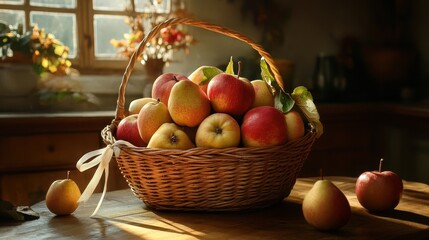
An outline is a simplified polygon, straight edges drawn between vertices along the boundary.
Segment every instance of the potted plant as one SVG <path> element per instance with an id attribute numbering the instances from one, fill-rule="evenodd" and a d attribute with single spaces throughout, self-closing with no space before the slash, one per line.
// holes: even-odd
<path id="1" fill-rule="evenodd" d="M 11 96 L 22 95 L 27 95 L 33 91 L 37 85 L 47 81 L 54 76 L 65 76 L 70 75 L 72 71 L 71 66 L 71 62 L 68 58 L 69 48 L 63 45 L 59 40 L 55 38 L 53 34 L 47 33 L 36 25 L 30 31 L 24 32 L 21 24 L 15 28 L 3 22 L 0 22 L 0 57 L 3 63 L 1 65 L 2 70 L 0 75 L 1 79 L 0 84 L 2 86 L 1 95 Z"/>

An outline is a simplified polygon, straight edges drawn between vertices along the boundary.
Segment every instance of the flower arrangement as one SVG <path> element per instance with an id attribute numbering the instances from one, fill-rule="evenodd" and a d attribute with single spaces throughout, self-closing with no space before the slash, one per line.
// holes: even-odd
<path id="1" fill-rule="evenodd" d="M 2 60 L 13 57 L 15 52 L 20 52 L 28 56 L 32 63 L 35 71 L 38 75 L 53 74 L 53 75 L 62 76 L 70 74 L 72 62 L 68 59 L 69 48 L 65 46 L 51 33 L 46 33 L 44 29 L 38 28 L 37 25 L 33 27 L 31 31 L 23 33 L 22 25 L 20 25 L 16 28 L 11 27 L 4 23 L 0 22 L 0 48 L 1 46 L 0 56 Z"/>
<path id="2" fill-rule="evenodd" d="M 185 17 L 190 15 L 182 8 L 177 8 L 169 13 L 160 13 L 155 10 L 154 11 L 141 14 L 130 14 L 124 21 L 131 27 L 130 32 L 124 34 L 124 39 L 117 40 L 113 38 L 110 42 L 113 46 L 117 48 L 120 55 L 130 58 L 140 42 L 151 28 L 157 24 L 171 17 Z M 142 56 L 139 56 L 139 59 L 144 65 L 148 60 L 153 59 L 160 60 L 168 64 L 172 60 L 174 51 L 182 50 L 188 53 L 191 45 L 195 43 L 194 37 L 186 32 L 183 26 L 170 26 L 160 30 L 159 34 L 150 41 L 145 48 Z M 172 4 L 179 4 L 180 1 L 173 2 Z"/>

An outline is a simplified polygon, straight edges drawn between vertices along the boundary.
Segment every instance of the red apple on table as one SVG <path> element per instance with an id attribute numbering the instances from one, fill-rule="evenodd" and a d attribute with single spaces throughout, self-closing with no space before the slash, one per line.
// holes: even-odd
<path id="1" fill-rule="evenodd" d="M 181 74 L 173 73 L 164 73 L 159 76 L 154 82 L 153 86 L 152 87 L 152 98 L 157 99 L 158 99 L 162 102 L 167 105 L 170 94 L 172 88 L 177 82 L 182 80 L 186 80 L 190 81 L 187 77 Z"/>
<path id="2" fill-rule="evenodd" d="M 116 134 L 116 139 L 119 140 L 123 140 L 127 141 L 136 146 L 140 147 L 145 145 L 139 133 L 138 127 L 138 123 L 137 118 L 138 118 L 138 114 L 134 114 L 127 116 L 120 121 L 117 127 Z"/>
<path id="3" fill-rule="evenodd" d="M 243 145 L 246 147 L 258 147 L 280 145 L 285 143 L 287 139 L 287 130 L 284 116 L 282 112 L 274 107 L 268 106 L 260 106 L 250 110 L 244 115 L 242 124 L 241 125 L 241 132 Z"/>
<path id="4" fill-rule="evenodd" d="M 240 143 L 240 126 L 234 118 L 228 114 L 222 113 L 213 113 L 204 119 L 199 126 L 197 130 L 195 139 L 197 147 L 224 148 L 233 147 L 237 147 Z"/>
<path id="5" fill-rule="evenodd" d="M 294 140 L 303 137 L 305 133 L 305 129 L 304 122 L 301 116 L 297 111 L 292 110 L 284 114 L 285 119 L 287 127 L 287 140 Z"/>
<path id="6" fill-rule="evenodd" d="M 391 171 L 381 171 L 383 159 L 380 159 L 379 171 L 369 171 L 362 173 L 359 177 L 356 182 L 356 187 L 355 191 L 357 198 L 359 202 L 362 206 L 370 211 L 376 212 L 393 210 L 399 203 L 402 195 L 403 189 L 403 184 L 402 180 L 399 175 Z"/>
<path id="7" fill-rule="evenodd" d="M 255 98 L 255 92 L 253 87 L 249 80 L 225 73 L 220 73 L 212 78 L 208 84 L 207 91 L 207 95 L 215 112 L 226 113 L 231 115 L 235 117 L 239 117 L 246 113 L 251 107 Z"/>

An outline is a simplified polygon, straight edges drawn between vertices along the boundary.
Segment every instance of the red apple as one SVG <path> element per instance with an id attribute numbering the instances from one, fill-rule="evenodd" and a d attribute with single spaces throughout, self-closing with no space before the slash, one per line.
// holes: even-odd
<path id="1" fill-rule="evenodd" d="M 241 132 L 243 145 L 247 147 L 256 147 L 269 146 L 280 145 L 285 143 L 287 139 L 287 129 L 284 116 L 282 112 L 274 107 L 268 106 L 260 106 L 250 110 L 244 115 L 242 124 L 241 125 Z"/>
<path id="2" fill-rule="evenodd" d="M 152 87 L 152 98 L 157 99 L 158 99 L 162 102 L 167 105 L 168 103 L 169 96 L 172 88 L 178 81 L 185 80 L 189 80 L 187 77 L 181 74 L 171 73 L 165 73 L 161 75 L 154 81 L 154 83 Z"/>
<path id="3" fill-rule="evenodd" d="M 137 120 L 138 114 L 132 114 L 122 119 L 119 123 L 117 127 L 116 134 L 116 139 L 119 140 L 123 140 L 127 141 L 136 146 L 143 146 L 145 145 L 141 137 L 140 136 L 138 128 L 138 122 Z"/>
<path id="4" fill-rule="evenodd" d="M 403 186 L 402 179 L 395 173 L 391 171 L 381 171 L 382 160 L 381 158 L 379 169 L 378 171 L 369 171 L 362 173 L 359 177 L 356 182 L 356 187 L 355 191 L 357 198 L 359 202 L 362 206 L 370 211 L 378 212 L 379 211 L 386 211 L 393 210 L 398 204 L 401 198 L 403 190 Z"/>
<path id="5" fill-rule="evenodd" d="M 215 112 L 224 113 L 230 114 L 235 117 L 239 117 L 246 113 L 251 107 L 255 98 L 255 92 L 253 87 L 249 80 L 242 78 L 238 78 L 233 75 L 225 73 L 220 73 L 211 79 L 208 85 L 207 91 L 207 95 Z"/>

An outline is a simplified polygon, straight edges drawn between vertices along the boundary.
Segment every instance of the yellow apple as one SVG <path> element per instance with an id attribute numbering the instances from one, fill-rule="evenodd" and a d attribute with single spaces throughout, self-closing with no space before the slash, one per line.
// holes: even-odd
<path id="1" fill-rule="evenodd" d="M 69 178 L 69 170 L 67 173 L 67 179 L 57 180 L 52 183 L 47 192 L 46 196 L 46 200 L 45 200 L 47 208 L 53 213 L 57 215 L 68 215 L 74 212 L 77 208 L 79 206 L 78 201 L 81 195 L 80 189 L 74 181 Z"/>
<path id="2" fill-rule="evenodd" d="M 214 113 L 209 116 L 202 121 L 198 128 L 196 135 L 196 146 L 200 147 L 221 148 L 236 147 L 240 144 L 240 127 L 236 120 L 231 116 L 227 114 L 223 113 Z"/>
<path id="3" fill-rule="evenodd" d="M 159 128 L 153 135 L 149 142 L 147 146 L 149 148 L 172 149 L 181 149 L 183 150 L 195 147 L 195 146 L 181 127 L 174 123 L 163 123 Z"/>
<path id="4" fill-rule="evenodd" d="M 164 123 L 168 122 L 172 122 L 172 119 L 169 113 L 166 105 L 162 102 L 158 100 L 158 101 L 154 103 L 152 102 L 147 104 L 143 106 L 138 115 L 137 120 L 137 125 L 139 132 L 141 138 L 142 138 L 143 142 L 147 144 L 150 140 L 152 136 L 159 127 Z"/>
<path id="5" fill-rule="evenodd" d="M 128 112 L 129 115 L 136 114 L 138 114 L 143 106 L 148 103 L 151 102 L 156 102 L 157 100 L 153 98 L 147 97 L 143 97 L 145 98 L 140 98 L 132 100 L 129 105 Z"/>
<path id="6" fill-rule="evenodd" d="M 272 92 L 271 87 L 263 80 L 252 80 L 251 83 L 255 91 L 255 99 L 252 105 L 252 108 L 260 106 L 274 106 L 274 96 Z"/>
<path id="7" fill-rule="evenodd" d="M 305 128 L 303 120 L 301 116 L 297 111 L 292 110 L 284 114 L 284 115 L 287 128 L 287 140 L 294 140 L 303 137 L 305 133 Z"/>

